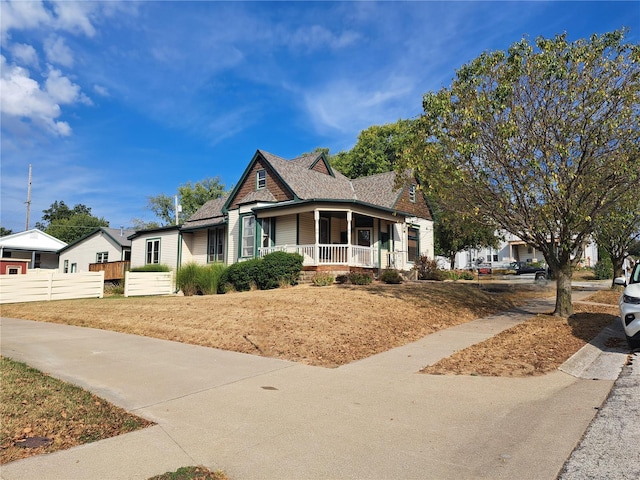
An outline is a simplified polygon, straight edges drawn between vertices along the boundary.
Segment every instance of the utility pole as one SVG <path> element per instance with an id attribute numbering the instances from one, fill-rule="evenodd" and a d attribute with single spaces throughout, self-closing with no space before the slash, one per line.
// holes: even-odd
<path id="1" fill-rule="evenodd" d="M 175 224 L 178 225 L 179 225 L 179 214 L 182 210 L 182 206 L 178 203 L 178 196 L 176 195 L 174 196 L 175 204 L 174 202 L 175 212 Z"/>
<path id="2" fill-rule="evenodd" d="M 29 228 L 30 218 L 31 196 L 32 176 L 32 166 L 33 165 L 29 164 L 28 188 L 28 192 L 26 206 L 27 204 L 26 219 L 26 226 L 25 231 L 30 229 Z"/>

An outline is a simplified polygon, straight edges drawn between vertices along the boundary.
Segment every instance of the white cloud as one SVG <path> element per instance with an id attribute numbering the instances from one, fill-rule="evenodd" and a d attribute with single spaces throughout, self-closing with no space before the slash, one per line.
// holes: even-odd
<path id="1" fill-rule="evenodd" d="M 44 6 L 43 1 L 12 1 L 2 0 L 0 7 L 2 11 L 1 33 L 3 42 L 9 31 L 14 29 L 19 30 L 36 28 L 43 24 L 47 24 L 52 22 L 52 16 Z"/>
<path id="2" fill-rule="evenodd" d="M 90 19 L 91 14 L 99 7 L 99 4 L 92 2 L 80 2 L 58 1 L 54 3 L 54 10 L 56 14 L 56 27 L 63 30 L 73 32 L 79 30 L 89 37 L 93 37 L 96 31 Z"/>
<path id="3" fill-rule="evenodd" d="M 20 119 L 27 119 L 33 123 L 41 125 L 56 135 L 67 136 L 71 134 L 71 128 L 67 122 L 56 120 L 61 114 L 60 105 L 80 103 L 90 104 L 90 100 L 81 91 L 79 86 L 73 83 L 58 70 L 50 69 L 43 89 L 37 81 L 31 78 L 28 70 L 19 66 L 7 64 L 5 57 L 0 55 L 0 88 L 3 100 L 0 105 L 0 111 L 5 115 Z"/>
<path id="4" fill-rule="evenodd" d="M 361 38 L 361 34 L 351 31 L 347 31 L 337 35 L 321 25 L 313 25 L 310 27 L 300 28 L 288 36 L 286 43 L 293 47 L 300 47 L 312 50 L 319 50 L 325 48 L 334 49 L 338 49 L 350 46 L 357 42 Z"/>
<path id="5" fill-rule="evenodd" d="M 110 94 L 107 88 L 97 84 L 93 86 L 93 90 L 99 95 L 104 97 L 108 97 L 111 95 Z"/>
<path id="6" fill-rule="evenodd" d="M 67 67 L 72 67 L 74 63 L 73 55 L 70 48 L 66 44 L 62 37 L 50 36 L 44 42 L 43 47 L 48 61 L 57 64 Z"/>
<path id="7" fill-rule="evenodd" d="M 18 43 L 11 46 L 10 50 L 14 60 L 24 65 L 29 66 L 38 67 L 39 63 L 37 53 L 34 47 L 30 45 Z"/>

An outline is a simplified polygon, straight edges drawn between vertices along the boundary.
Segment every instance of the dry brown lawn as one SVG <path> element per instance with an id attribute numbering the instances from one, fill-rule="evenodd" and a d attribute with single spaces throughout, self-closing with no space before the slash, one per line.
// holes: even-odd
<path id="1" fill-rule="evenodd" d="M 118 331 L 247 353 L 280 358 L 318 366 L 333 367 L 354 361 L 416 340 L 430 333 L 513 307 L 535 297 L 552 295 L 554 291 L 530 285 L 516 287 L 505 285 L 482 286 L 472 283 L 447 283 L 419 282 L 400 285 L 342 286 L 321 287 L 303 286 L 266 291 L 257 291 L 210 296 L 125 298 L 121 297 L 2 305 L 2 316 L 70 324 Z"/>

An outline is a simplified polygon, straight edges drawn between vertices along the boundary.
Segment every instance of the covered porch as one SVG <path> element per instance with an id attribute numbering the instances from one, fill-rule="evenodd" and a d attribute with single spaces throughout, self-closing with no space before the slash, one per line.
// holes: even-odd
<path id="1" fill-rule="evenodd" d="M 401 268 L 403 251 L 402 232 L 404 218 L 373 211 L 328 207 L 292 213 L 281 211 L 275 212 L 259 211 L 257 217 L 259 246 L 256 253 L 260 258 L 272 252 L 281 251 L 300 254 L 303 258 L 303 267 L 315 267 L 326 266 L 372 268 Z"/>

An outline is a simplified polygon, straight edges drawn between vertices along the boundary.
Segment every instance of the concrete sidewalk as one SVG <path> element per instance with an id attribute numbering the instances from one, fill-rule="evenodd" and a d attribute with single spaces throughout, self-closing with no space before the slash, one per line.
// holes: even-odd
<path id="1" fill-rule="evenodd" d="M 2 354 L 88 389 L 118 405 L 157 423 L 154 427 L 98 442 L 4 465 L 0 471 L 4 480 L 31 479 L 143 479 L 187 465 L 201 465 L 225 471 L 234 480 L 249 479 L 555 479 L 613 385 L 613 379 L 595 380 L 560 371 L 540 377 L 508 378 L 433 376 L 415 374 L 421 368 L 553 306 L 541 300 L 519 310 L 461 325 L 429 336 L 420 341 L 334 370 L 101 330 L 2 318 Z M 620 353 L 618 372 L 626 357 Z"/>

